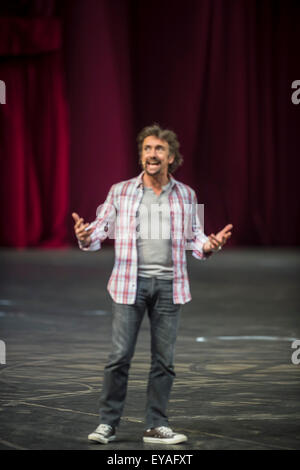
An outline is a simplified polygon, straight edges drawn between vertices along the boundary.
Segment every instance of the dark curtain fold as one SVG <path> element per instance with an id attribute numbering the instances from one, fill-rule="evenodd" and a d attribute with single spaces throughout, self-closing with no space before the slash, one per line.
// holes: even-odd
<path id="1" fill-rule="evenodd" d="M 0 245 L 20 248 L 27 247 L 60 247 L 66 245 L 67 241 L 66 217 L 69 205 L 69 136 L 67 106 L 64 90 L 63 68 L 61 53 L 61 27 L 59 19 L 45 18 L 19 18 L 9 17 L 0 19 L 0 78 L 6 83 L 6 103 L 0 107 L 0 138 L 1 146 L 0 181 L 1 193 L 0 208 L 2 217 Z"/>
<path id="2" fill-rule="evenodd" d="M 71 2 L 65 14 L 65 52 L 67 91 L 70 108 L 71 146 L 71 157 L 70 172 L 71 178 L 70 199 L 71 211 L 76 211 L 87 220 L 95 220 L 97 206 L 103 203 L 111 185 L 119 181 L 135 176 L 137 171 L 135 137 L 133 130 L 133 114 L 131 88 L 131 74 L 128 1 L 108 1 L 90 0 L 86 2 L 81 1 Z M 69 225 L 70 241 L 74 243 L 73 220 L 69 215 Z"/>

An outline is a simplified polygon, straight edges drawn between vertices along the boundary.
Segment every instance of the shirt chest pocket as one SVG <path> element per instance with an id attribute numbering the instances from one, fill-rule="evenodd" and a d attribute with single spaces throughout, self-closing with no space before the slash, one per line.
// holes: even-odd
<path id="1" fill-rule="evenodd" d="M 129 234 L 135 232 L 137 220 L 138 206 L 138 201 L 130 197 L 120 197 L 118 205 L 117 222 L 119 234 L 121 234 L 126 237 Z"/>

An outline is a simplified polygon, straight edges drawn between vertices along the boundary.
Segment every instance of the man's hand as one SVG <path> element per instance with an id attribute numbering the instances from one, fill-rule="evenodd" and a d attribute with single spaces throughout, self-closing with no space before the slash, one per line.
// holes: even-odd
<path id="1" fill-rule="evenodd" d="M 219 251 L 231 236 L 231 231 L 233 227 L 233 225 L 232 224 L 228 224 L 220 231 L 215 235 L 216 234 L 212 234 L 208 236 L 209 240 L 203 245 L 203 249 L 204 253 L 213 252 Z"/>
<path id="2" fill-rule="evenodd" d="M 84 219 L 80 218 L 78 214 L 74 212 L 73 214 L 72 212 L 72 216 L 75 222 L 74 228 L 75 234 L 77 238 L 83 246 L 89 246 L 91 242 L 91 236 L 90 238 L 91 233 L 94 231 L 94 227 L 88 230 L 85 229 L 89 226 L 89 223 L 84 223 Z"/>

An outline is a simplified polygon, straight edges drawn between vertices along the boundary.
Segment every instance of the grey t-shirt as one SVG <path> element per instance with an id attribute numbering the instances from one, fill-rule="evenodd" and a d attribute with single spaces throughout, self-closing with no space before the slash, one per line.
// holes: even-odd
<path id="1" fill-rule="evenodd" d="M 157 196 L 150 187 L 144 187 L 144 192 L 137 216 L 138 216 L 137 225 L 137 239 L 138 261 L 138 276 L 147 277 L 156 277 L 164 279 L 173 279 L 173 273 L 172 247 L 171 236 L 171 229 L 170 210 L 168 196 L 171 189 L 171 181 L 168 184 L 162 187 L 162 192 Z"/>

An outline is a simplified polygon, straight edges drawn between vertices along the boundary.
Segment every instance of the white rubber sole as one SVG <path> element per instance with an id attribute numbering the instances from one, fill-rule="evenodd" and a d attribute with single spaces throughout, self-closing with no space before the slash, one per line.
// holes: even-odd
<path id="1" fill-rule="evenodd" d="M 147 437 L 143 437 L 143 441 L 146 443 L 162 444 L 166 444 L 166 445 L 182 443 L 187 441 L 187 436 L 179 434 L 171 438 L 161 438 Z"/>
<path id="2" fill-rule="evenodd" d="M 105 438 L 98 433 L 95 433 L 95 432 L 88 435 L 88 440 L 96 443 L 107 444 L 112 441 L 116 439 L 116 436 L 114 435 L 108 438 Z"/>

